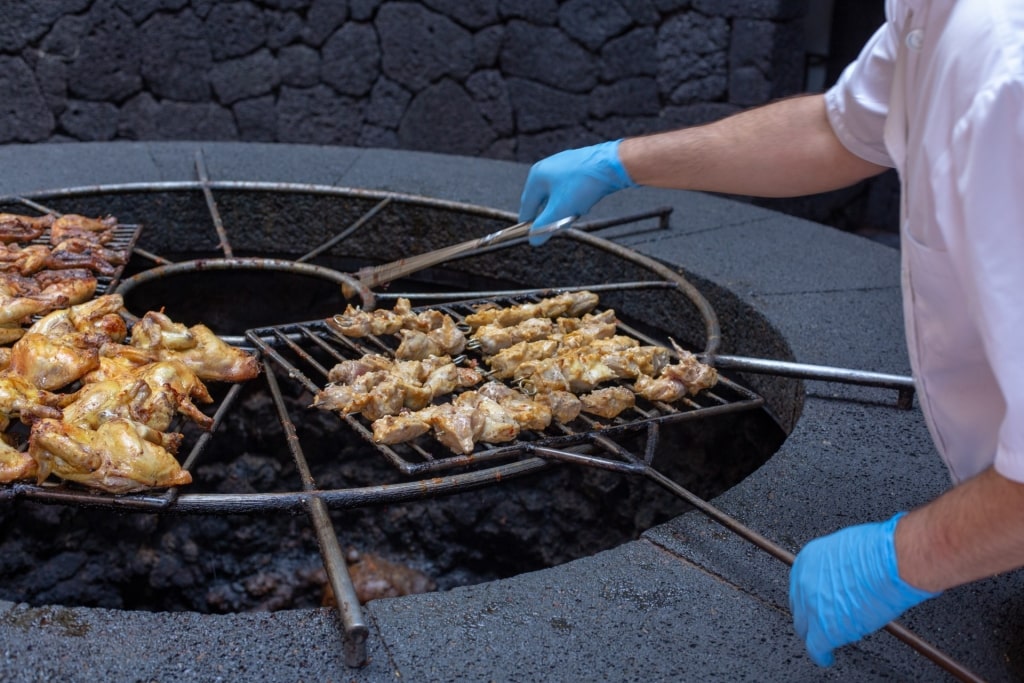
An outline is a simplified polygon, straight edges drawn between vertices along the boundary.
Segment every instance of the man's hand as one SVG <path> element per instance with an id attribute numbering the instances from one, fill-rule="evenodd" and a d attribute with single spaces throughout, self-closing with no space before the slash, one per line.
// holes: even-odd
<path id="1" fill-rule="evenodd" d="M 534 221 L 533 230 L 570 216 L 582 216 L 604 197 L 615 192 L 635 185 L 622 165 L 618 155 L 619 139 L 584 148 L 566 150 L 535 163 L 530 171 L 522 193 L 519 221 Z M 551 233 L 542 235 L 531 234 L 530 243 L 535 246 L 543 244 Z"/>
<path id="2" fill-rule="evenodd" d="M 790 605 L 797 634 L 805 643 L 810 657 L 820 666 L 832 665 L 834 648 L 859 640 L 866 635 L 881 628 L 907 610 L 929 598 L 939 595 L 916 588 L 902 580 L 899 574 L 894 539 L 894 533 L 900 518 L 906 513 L 900 513 L 885 522 L 853 526 L 810 542 L 798 555 L 792 569 L 790 579 Z"/>

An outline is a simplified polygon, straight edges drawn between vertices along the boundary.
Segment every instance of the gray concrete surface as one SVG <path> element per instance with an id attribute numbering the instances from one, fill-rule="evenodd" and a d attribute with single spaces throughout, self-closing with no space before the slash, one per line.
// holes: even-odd
<path id="1" fill-rule="evenodd" d="M 324 610 L 209 616 L 0 604 L 0 679 L 14 681 L 210 681 L 225 680 L 320 681 L 945 681 L 949 675 L 885 632 L 838 651 L 833 668 L 814 667 L 792 632 L 786 599 L 787 567 L 694 511 L 648 531 L 642 539 L 565 565 L 481 585 L 367 604 L 369 664 L 358 670 L 344 665 L 334 613 Z M 675 207 L 670 230 L 622 237 L 622 242 L 733 291 L 788 337 L 797 361 L 907 374 L 899 296 L 898 252 L 867 240 L 725 199 L 690 193 L 637 189 L 618 194 L 600 205 L 597 216 L 668 205 Z M 780 451 L 758 471 L 712 502 L 719 508 L 793 552 L 814 537 L 853 523 L 881 519 L 929 500 L 949 485 L 918 410 L 897 411 L 893 391 L 808 381 L 802 416 Z M 194 179 L 193 154 L 202 146 L 213 179 L 305 182 L 402 191 L 514 210 L 527 168 L 517 164 L 447 156 L 346 148 L 184 143 L 0 147 L 0 195 L 93 184 Z M 908 612 L 904 625 L 990 682 L 1024 679 L 1024 574 L 1019 572 L 955 589 Z"/>

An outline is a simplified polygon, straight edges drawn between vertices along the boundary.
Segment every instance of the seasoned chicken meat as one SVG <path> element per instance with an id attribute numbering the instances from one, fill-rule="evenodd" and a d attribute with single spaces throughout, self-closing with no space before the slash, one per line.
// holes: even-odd
<path id="1" fill-rule="evenodd" d="M 51 244 L 57 245 L 69 239 L 79 238 L 97 244 L 106 244 L 113 238 L 115 229 L 117 225 L 117 219 L 112 216 L 100 218 L 91 218 L 75 214 L 66 214 L 55 219 L 50 227 L 51 237 Z"/>
<path id="2" fill-rule="evenodd" d="M 509 327 L 492 324 L 481 325 L 473 333 L 470 338 L 485 356 L 492 356 L 505 349 L 521 342 L 531 342 L 549 338 L 556 330 L 555 324 L 550 318 L 531 318 Z"/>
<path id="3" fill-rule="evenodd" d="M 37 217 L 6 213 L 0 213 L 0 242 L 29 242 L 41 236 L 45 229 L 51 226 L 55 219 L 54 215 L 48 214 Z"/>
<path id="4" fill-rule="evenodd" d="M 410 299 L 399 297 L 393 309 L 378 309 L 371 311 L 366 311 L 351 305 L 347 306 L 344 312 L 327 320 L 328 325 L 344 336 L 353 337 L 377 336 L 389 334 L 396 334 L 403 329 L 424 332 L 440 328 L 447 316 L 439 311 L 431 309 L 418 313 L 412 312 Z"/>
<path id="5" fill-rule="evenodd" d="M 165 448 L 144 438 L 135 424 L 126 418 L 115 418 L 101 424 L 94 430 L 76 426 L 52 419 L 42 419 L 33 424 L 29 441 L 29 452 L 39 467 L 38 478 L 40 482 L 52 473 L 60 478 L 117 494 L 143 490 L 184 485 L 191 482 L 191 476 Z"/>
<path id="6" fill-rule="evenodd" d="M 131 345 L 145 351 L 154 352 L 160 360 L 179 360 L 194 371 L 199 378 L 205 381 L 241 382 L 256 377 L 259 373 L 259 363 L 254 355 L 226 343 L 214 334 L 207 326 L 200 324 L 189 327 L 173 321 L 163 312 L 148 311 L 133 327 L 131 334 Z"/>
<path id="7" fill-rule="evenodd" d="M 473 330 L 484 325 L 495 325 L 510 327 L 531 318 L 579 317 L 597 306 L 599 299 L 596 294 L 586 291 L 570 292 L 543 299 L 536 303 L 527 303 L 504 308 L 484 308 L 466 317 L 465 321 Z"/>
<path id="8" fill-rule="evenodd" d="M 635 406 L 635 397 L 632 391 L 624 387 L 618 386 L 613 386 L 595 390 L 579 397 L 582 405 L 582 411 L 591 414 L 607 419 L 614 418 L 622 412 Z"/>
<path id="9" fill-rule="evenodd" d="M 9 443 L 6 439 L 0 437 L 0 483 L 9 483 L 17 481 L 36 478 L 38 474 L 38 469 L 35 461 L 28 453 L 20 451 Z"/>
<path id="10" fill-rule="evenodd" d="M 80 379 L 86 374 L 99 367 L 99 346 L 103 340 L 96 335 L 76 333 L 55 337 L 29 332 L 24 335 L 13 345 L 11 359 L 7 372 L 19 376 L 38 388 L 51 391 L 63 388 Z"/>
<path id="11" fill-rule="evenodd" d="M 691 353 L 681 348 L 673 342 L 678 358 L 676 362 L 665 367 L 657 378 L 642 375 L 638 377 L 634 386 L 636 393 L 644 398 L 654 401 L 673 402 L 714 386 L 718 379 L 717 371 L 712 367 L 702 363 Z"/>

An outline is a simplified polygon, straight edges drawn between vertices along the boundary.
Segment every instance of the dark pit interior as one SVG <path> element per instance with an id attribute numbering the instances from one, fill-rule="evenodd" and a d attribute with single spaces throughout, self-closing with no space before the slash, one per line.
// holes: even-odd
<path id="1" fill-rule="evenodd" d="M 19 499 L 0 504 L 0 598 L 29 603 L 208 612 L 285 609 L 324 603 L 326 578 L 314 533 L 305 514 L 277 510 L 225 515 L 136 512 L 50 504 Z M 686 504 L 647 479 L 590 467 L 554 463 L 542 472 L 448 495 L 409 502 L 330 510 L 331 519 L 363 599 L 472 584 L 553 566 L 634 540 L 645 530 L 686 511 Z M 204 322 L 221 334 L 235 335 L 254 327 L 323 318 L 345 305 L 336 284 L 274 272 L 201 272 L 153 282 L 129 292 L 125 306 L 136 315 L 157 307 L 186 324 Z M 737 484 L 776 452 L 799 411 L 798 383 L 780 378 L 735 377 L 766 397 L 768 408 L 664 426 L 653 467 L 706 499 Z M 189 494 L 237 494 L 301 490 L 301 482 L 264 380 L 249 382 L 194 468 Z M 317 245 L 373 206 L 376 201 L 328 194 L 223 192 L 217 201 L 236 252 L 290 259 Z M 541 258 L 525 245 L 477 256 L 394 285 L 400 291 L 465 291 L 612 282 L 639 277 L 636 266 L 582 244 L 560 239 Z M 114 215 L 142 225 L 139 247 L 173 261 L 211 257 L 212 223 L 200 193 L 139 192 L 38 200 L 60 211 Z M 382 215 L 374 229 L 356 234 L 314 262 L 342 272 L 450 243 L 503 226 L 498 219 L 449 208 L 399 204 Z M 312 397 L 299 383 L 281 384 L 304 451 L 319 489 L 342 489 L 400 482 L 405 479 L 335 415 L 308 408 Z M 699 350 L 703 342 L 701 318 L 690 308 L 654 295 L 610 292 L 601 300 L 639 328 Z M 784 358 L 785 342 L 732 296 L 706 286 L 723 321 L 724 352 L 741 352 L 749 345 Z M 135 257 L 127 274 L 153 267 L 147 259 Z M 199 435 L 186 427 L 187 443 Z"/>

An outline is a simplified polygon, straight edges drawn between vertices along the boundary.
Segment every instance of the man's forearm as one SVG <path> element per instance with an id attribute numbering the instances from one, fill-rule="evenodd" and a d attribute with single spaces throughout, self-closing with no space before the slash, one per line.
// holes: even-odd
<path id="1" fill-rule="evenodd" d="M 624 140 L 618 149 L 621 160 L 631 179 L 642 185 L 766 197 L 800 196 L 844 187 L 886 170 L 849 152 L 836 137 L 828 121 L 823 95 L 812 95 L 783 100 L 743 112 L 710 124 Z"/>
<path id="2" fill-rule="evenodd" d="M 1024 566 L 1024 484 L 1008 480 L 990 468 L 979 475 L 957 486 L 930 503 L 909 513 L 897 526 L 895 540 L 900 577 L 913 586 L 930 591 L 942 590 Z"/>

